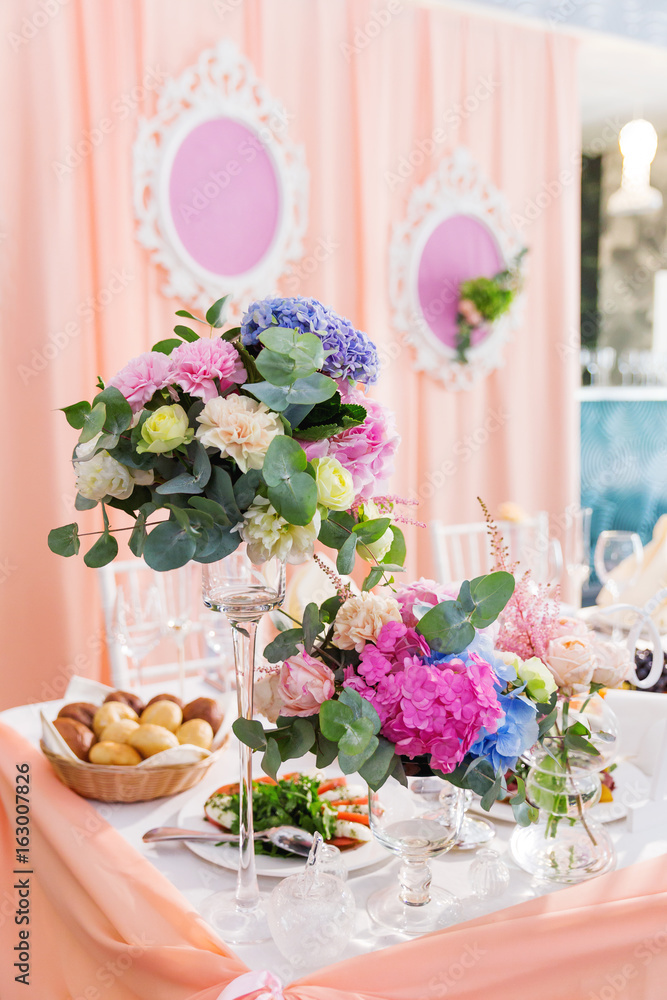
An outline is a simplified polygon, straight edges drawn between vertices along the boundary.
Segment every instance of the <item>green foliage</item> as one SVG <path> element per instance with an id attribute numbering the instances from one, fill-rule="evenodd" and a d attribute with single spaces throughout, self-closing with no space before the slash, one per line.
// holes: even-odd
<path id="1" fill-rule="evenodd" d="M 78 535 L 78 524 L 72 523 L 59 528 L 53 529 L 49 532 L 48 539 L 48 545 L 51 551 L 58 555 L 68 557 L 78 554 L 80 547 L 80 541 Z"/>
<path id="2" fill-rule="evenodd" d="M 483 628 L 494 622 L 508 602 L 514 590 L 514 577 L 507 572 L 501 571 L 463 583 L 456 601 L 442 601 L 420 619 L 416 629 L 424 636 L 432 649 L 445 654 L 461 652 L 473 640 L 476 628 Z"/>
<path id="3" fill-rule="evenodd" d="M 492 323 L 509 310 L 514 297 L 514 290 L 503 286 L 494 278 L 481 277 L 463 282 L 460 287 L 460 298 L 472 301 L 485 320 Z"/>

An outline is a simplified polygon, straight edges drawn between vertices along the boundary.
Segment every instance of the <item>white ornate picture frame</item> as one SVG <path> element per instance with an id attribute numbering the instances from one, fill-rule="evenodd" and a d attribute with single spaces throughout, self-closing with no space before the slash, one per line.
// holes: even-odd
<path id="1" fill-rule="evenodd" d="M 200 308 L 229 293 L 228 314 L 238 316 L 250 301 L 275 291 L 277 280 L 304 254 L 303 241 L 307 226 L 309 179 L 304 149 L 288 138 L 289 115 L 281 103 L 271 96 L 250 63 L 227 39 L 214 48 L 202 52 L 196 64 L 162 85 L 154 118 L 140 120 L 133 151 L 134 209 L 139 223 L 137 237 L 167 274 L 163 292 Z"/>
<path id="2" fill-rule="evenodd" d="M 436 377 L 450 390 L 467 390 L 503 363 L 503 348 L 517 324 L 520 311 L 520 295 L 507 313 L 494 322 L 482 341 L 468 348 L 466 362 L 458 361 L 455 347 L 449 345 L 435 332 L 435 318 L 426 316 L 419 288 L 420 273 L 427 245 L 442 224 L 460 217 L 484 227 L 488 247 L 495 247 L 499 271 L 511 264 L 524 248 L 519 233 L 512 224 L 509 209 L 504 196 L 493 187 L 466 149 L 458 148 L 411 194 L 405 219 L 394 227 L 390 245 L 389 270 L 389 291 L 395 327 L 415 349 L 414 368 Z M 447 288 L 448 274 L 442 271 L 443 302 L 455 295 L 458 302 L 458 282 Z M 469 273 L 464 278 L 478 278 L 481 274 Z M 456 308 L 450 301 L 449 311 Z"/>

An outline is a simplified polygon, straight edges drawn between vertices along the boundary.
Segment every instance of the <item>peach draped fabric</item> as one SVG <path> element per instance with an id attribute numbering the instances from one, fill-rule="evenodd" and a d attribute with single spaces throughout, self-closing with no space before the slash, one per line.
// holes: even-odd
<path id="1" fill-rule="evenodd" d="M 0 843 L 3 878 L 0 935 L 3 1000 L 217 1000 L 224 987 L 248 969 L 210 931 L 179 893 L 86 802 L 61 785 L 40 753 L 10 728 L 0 723 Z M 286 1000 L 483 1000 L 656 1000 L 663 996 L 667 965 L 667 858 L 662 857 L 604 876 L 587 884 L 560 891 L 396 947 L 363 955 L 316 972 L 283 989 Z M 30 923 L 31 972 L 29 989 L 8 975 L 19 930 L 13 916 L 18 900 L 14 871 L 27 868 L 15 862 L 14 808 L 16 764 L 30 763 L 32 813 Z"/>
<path id="2" fill-rule="evenodd" d="M 4 479 L 0 523 L 0 590 L 5 667 L 0 707 L 59 697 L 72 673 L 100 676 L 103 642 L 95 576 L 78 558 L 64 561 L 45 547 L 48 529 L 74 520 L 74 484 L 69 460 L 76 436 L 57 408 L 93 395 L 96 374 L 108 379 L 125 361 L 169 334 L 179 302 L 161 294 L 164 277 L 136 241 L 132 205 L 132 146 L 139 116 L 153 115 L 158 84 L 195 62 L 200 51 L 228 37 L 246 54 L 269 89 L 288 109 L 290 136 L 304 146 L 312 184 L 304 260 L 280 283 L 280 293 L 315 295 L 367 330 L 379 346 L 385 369 L 375 394 L 395 410 L 403 442 L 393 489 L 405 496 L 421 497 L 420 519 L 478 520 L 477 494 L 493 508 L 511 498 L 530 511 L 545 508 L 558 512 L 577 497 L 578 485 L 575 386 L 578 354 L 578 117 L 574 39 L 497 21 L 483 14 L 399 0 L 76 0 L 7 0 L 0 5 L 0 87 L 4 142 L 0 168 L 0 222 L 3 391 L 0 395 Z M 393 329 L 388 291 L 388 248 L 393 226 L 403 219 L 411 193 L 457 145 L 467 147 L 492 182 L 505 194 L 530 251 L 523 322 L 505 352 L 507 364 L 468 392 L 447 392 L 430 375 L 414 371 L 412 350 Z M 433 573 L 428 534 L 409 529 L 410 573 Z M 84 532 L 98 528 L 98 511 L 78 516 Z"/>

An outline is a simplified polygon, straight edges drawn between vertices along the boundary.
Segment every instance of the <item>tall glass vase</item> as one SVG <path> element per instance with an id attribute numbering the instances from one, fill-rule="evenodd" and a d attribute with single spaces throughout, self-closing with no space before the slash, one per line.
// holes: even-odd
<path id="1" fill-rule="evenodd" d="M 205 605 L 214 611 L 225 614 L 232 627 L 236 673 L 238 711 L 239 717 L 252 720 L 256 636 L 258 624 L 265 613 L 278 607 L 285 596 L 285 564 L 276 558 L 255 566 L 248 558 L 245 543 L 224 560 L 203 566 L 203 597 Z M 202 914 L 227 942 L 233 944 L 251 944 L 269 940 L 271 936 L 255 870 L 252 794 L 252 751 L 244 744 L 239 742 L 239 858 L 236 891 L 214 893 L 202 906 Z"/>
<path id="2" fill-rule="evenodd" d="M 516 827 L 510 845 L 514 861 L 523 869 L 541 881 L 563 884 L 576 884 L 611 870 L 617 861 L 614 846 L 608 832 L 590 813 L 590 809 L 599 802 L 601 793 L 600 772 L 611 763 L 615 755 L 617 730 L 615 716 L 603 699 L 597 696 L 574 698 L 560 704 L 557 725 L 541 747 L 538 743 L 524 756 L 530 767 L 526 779 L 526 795 L 529 802 L 540 810 L 538 822 L 528 827 Z M 566 749 L 561 734 L 566 725 L 582 722 L 590 734 L 590 740 L 599 752 L 597 757 L 575 749 Z"/>

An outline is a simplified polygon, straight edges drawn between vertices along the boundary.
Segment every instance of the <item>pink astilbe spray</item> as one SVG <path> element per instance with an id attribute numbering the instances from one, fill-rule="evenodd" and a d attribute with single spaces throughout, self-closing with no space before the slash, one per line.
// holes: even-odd
<path id="1" fill-rule="evenodd" d="M 510 564 L 508 551 L 499 529 L 482 500 L 478 499 L 483 511 L 490 537 L 495 571 L 504 571 L 514 574 L 516 582 L 514 593 L 499 618 L 499 629 L 495 644 L 497 649 L 514 653 L 524 660 L 534 656 L 545 659 L 549 643 L 558 626 L 560 596 L 558 587 L 534 583 L 529 570 L 517 576 L 517 564 Z"/>
<path id="2" fill-rule="evenodd" d="M 329 578 L 335 587 L 337 595 L 346 601 L 354 595 L 348 582 L 344 583 L 340 576 L 334 571 L 315 553 L 313 560 L 327 577 Z"/>

